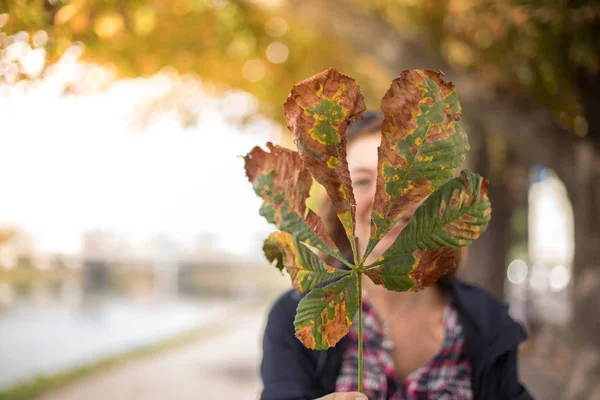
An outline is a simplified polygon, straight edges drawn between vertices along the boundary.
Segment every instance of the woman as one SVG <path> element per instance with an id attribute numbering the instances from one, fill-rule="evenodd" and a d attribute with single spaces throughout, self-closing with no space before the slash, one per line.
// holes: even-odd
<path id="1" fill-rule="evenodd" d="M 461 399 L 532 399 L 518 381 L 517 366 L 518 345 L 527 338 L 522 327 L 510 318 L 506 306 L 482 290 L 446 275 L 435 286 L 416 293 L 391 292 L 364 279 L 364 306 L 363 393 L 372 400 Z M 325 351 L 309 351 L 295 338 L 293 322 L 297 305 L 302 296 L 290 290 L 277 300 L 270 313 L 264 337 L 261 373 L 264 385 L 262 400 L 313 399 L 365 399 L 357 392 L 357 329 L 355 324 L 337 346 Z M 380 143 L 382 116 L 375 113 L 365 113 L 363 119 L 351 125 L 347 133 L 347 156 L 356 202 L 356 234 L 360 252 L 369 239 L 371 208 L 376 185 L 377 149 Z M 342 250 L 348 250 L 349 246 L 342 227 L 330 205 L 324 219 L 333 238 Z M 414 209 L 382 239 L 367 261 L 375 260 L 388 248 L 409 221 Z"/>

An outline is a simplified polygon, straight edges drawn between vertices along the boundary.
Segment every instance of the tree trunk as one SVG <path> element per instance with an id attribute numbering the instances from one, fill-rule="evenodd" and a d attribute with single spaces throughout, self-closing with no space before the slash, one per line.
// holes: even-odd
<path id="1" fill-rule="evenodd" d="M 576 165 L 575 174 L 567 182 L 574 212 L 575 238 L 575 252 L 573 274 L 574 283 L 573 298 L 573 315 L 571 325 L 571 346 L 574 350 L 570 362 L 572 374 L 566 395 L 567 399 L 578 400 L 600 399 L 600 331 L 600 186 L 600 147 L 589 139 L 577 144 L 575 161 Z"/>
<path id="2" fill-rule="evenodd" d="M 501 173 L 493 164 L 490 152 L 495 150 L 497 155 L 505 149 L 492 149 L 491 138 L 482 126 L 477 126 L 474 130 L 477 134 L 469 136 L 471 146 L 471 150 L 467 165 L 469 169 L 485 177 L 490 181 L 488 195 L 492 204 L 492 217 L 486 233 L 468 247 L 465 265 L 459 271 L 459 277 L 486 289 L 499 299 L 504 298 L 504 287 L 506 263 L 506 257 L 510 244 L 510 220 L 514 207 Z M 499 158 L 505 158 L 503 153 Z"/>
<path id="3" fill-rule="evenodd" d="M 572 376 L 566 394 L 568 400 L 600 399 L 600 324 L 600 116 L 598 112 L 600 108 L 600 75 L 593 76 L 582 74 L 580 78 L 580 86 L 588 127 L 587 136 L 576 145 L 574 155 L 575 169 L 573 174 L 566 182 L 573 203 L 575 232 L 574 287 L 573 293 L 574 311 L 571 327 L 573 353 L 571 363 Z"/>

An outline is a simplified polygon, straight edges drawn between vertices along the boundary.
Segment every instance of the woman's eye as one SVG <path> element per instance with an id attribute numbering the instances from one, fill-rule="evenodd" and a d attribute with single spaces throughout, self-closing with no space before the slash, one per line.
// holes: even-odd
<path id="1" fill-rule="evenodd" d="M 371 185 L 372 180 L 367 178 L 362 178 L 364 179 L 357 179 L 359 180 L 355 181 L 355 185 L 358 187 L 363 187 Z"/>

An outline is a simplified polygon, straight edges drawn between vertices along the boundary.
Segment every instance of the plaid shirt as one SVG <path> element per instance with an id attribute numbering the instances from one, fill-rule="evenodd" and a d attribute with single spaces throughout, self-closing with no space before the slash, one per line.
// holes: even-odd
<path id="1" fill-rule="evenodd" d="M 471 385 L 471 365 L 463 350 L 463 329 L 459 321 L 456 309 L 449 305 L 445 308 L 445 338 L 442 348 L 429 362 L 409 375 L 403 382 L 399 382 L 395 375 L 394 363 L 390 355 L 382 346 L 382 335 L 375 312 L 367 302 L 363 302 L 363 393 L 371 400 L 422 400 L 427 399 L 450 400 L 469 400 L 473 397 Z M 353 324 L 348 335 L 348 344 L 344 352 L 341 370 L 336 383 L 336 392 L 349 392 L 358 390 L 358 345 L 358 331 L 357 324 Z"/>

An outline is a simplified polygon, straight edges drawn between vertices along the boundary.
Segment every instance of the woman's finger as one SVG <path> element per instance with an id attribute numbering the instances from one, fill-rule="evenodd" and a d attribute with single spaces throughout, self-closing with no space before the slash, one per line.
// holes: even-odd
<path id="1" fill-rule="evenodd" d="M 368 398 L 363 394 L 359 392 L 348 392 L 344 393 L 338 392 L 340 393 L 332 393 L 315 400 L 368 400 Z"/>

